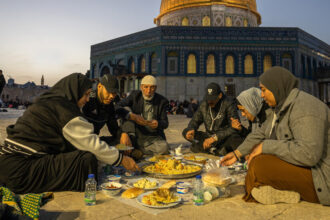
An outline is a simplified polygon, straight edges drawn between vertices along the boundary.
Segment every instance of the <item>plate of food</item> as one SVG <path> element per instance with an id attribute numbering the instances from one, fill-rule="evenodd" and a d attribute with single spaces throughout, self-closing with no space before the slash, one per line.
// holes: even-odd
<path id="1" fill-rule="evenodd" d="M 134 148 L 130 146 L 127 146 L 123 144 L 117 144 L 115 147 L 120 151 L 127 151 L 135 149 Z"/>
<path id="2" fill-rule="evenodd" d="M 208 159 L 207 157 L 201 156 L 197 156 L 192 155 L 188 156 L 185 156 L 182 158 L 188 161 L 196 162 L 198 163 L 205 164 Z"/>
<path id="3" fill-rule="evenodd" d="M 160 160 L 159 162 L 142 167 L 142 170 L 149 176 L 157 178 L 171 179 L 182 178 L 186 178 L 194 176 L 201 173 L 202 171 L 202 165 L 183 163 L 179 160 L 173 159 L 169 159 L 167 160 Z"/>
<path id="4" fill-rule="evenodd" d="M 159 183 L 156 179 L 150 178 L 142 178 L 135 180 L 131 180 L 127 182 L 127 185 L 131 186 L 129 187 L 133 187 L 140 188 L 146 190 L 154 190 L 158 188 L 159 187 Z"/>
<path id="5" fill-rule="evenodd" d="M 119 194 L 119 192 L 120 192 L 122 188 L 122 184 L 115 182 L 108 182 L 110 183 L 105 183 L 101 184 L 101 188 L 104 193 L 109 196 L 113 196 Z"/>
<path id="6" fill-rule="evenodd" d="M 172 158 L 172 156 L 170 155 L 155 155 L 155 156 L 148 158 L 146 158 L 146 161 L 151 162 L 158 162 L 160 160 L 166 160 Z"/>
<path id="7" fill-rule="evenodd" d="M 172 192 L 168 189 L 158 189 L 158 190 L 145 193 L 142 194 L 137 197 L 137 202 L 142 205 L 151 208 L 168 208 L 173 207 L 177 205 L 182 201 L 181 197 L 177 194 Z"/>

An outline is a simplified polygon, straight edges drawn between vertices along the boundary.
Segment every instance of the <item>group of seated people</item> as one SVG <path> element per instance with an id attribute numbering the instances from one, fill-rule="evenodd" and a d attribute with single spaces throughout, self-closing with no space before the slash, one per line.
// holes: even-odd
<path id="1" fill-rule="evenodd" d="M 157 79 L 149 74 L 141 80 L 140 90 L 131 92 L 129 96 L 119 100 L 118 95 L 118 81 L 114 76 L 107 74 L 94 84 L 86 77 L 79 73 L 74 73 L 62 79 L 34 102 L 14 124 L 7 127 L 7 139 L 0 149 L 0 183 L 17 193 L 39 193 L 47 191 L 83 191 L 88 174 L 92 173 L 96 174 L 100 162 L 114 166 L 122 166 L 128 170 L 134 171 L 139 169 L 136 161 L 147 155 L 168 154 L 169 150 L 164 131 L 169 125 L 167 116 L 168 100 L 157 92 Z M 222 156 L 221 165 L 226 166 L 231 165 L 237 161 L 247 160 L 249 166 L 245 183 L 245 200 L 269 204 L 280 202 L 294 203 L 301 199 L 310 202 L 330 205 L 330 152 L 328 140 L 329 136 L 329 108 L 318 99 L 298 89 L 298 79 L 287 70 L 281 67 L 273 67 L 260 76 L 260 88 L 251 88 L 243 92 L 233 101 L 228 98 L 217 83 L 211 83 L 206 87 L 204 99 L 181 135 L 192 144 L 191 150 L 197 153 L 201 152 Z M 123 154 L 114 147 L 118 143 L 135 148 Z M 237 109 L 251 123 L 247 128 L 241 125 Z M 100 130 L 106 123 L 111 137 L 99 136 Z M 198 131 L 201 124 L 205 125 L 205 131 Z"/>

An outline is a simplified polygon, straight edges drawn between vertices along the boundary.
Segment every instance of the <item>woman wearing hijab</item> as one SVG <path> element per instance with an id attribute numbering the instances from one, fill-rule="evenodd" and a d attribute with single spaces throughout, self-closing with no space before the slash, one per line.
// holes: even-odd
<path id="1" fill-rule="evenodd" d="M 261 90 L 258 88 L 253 87 L 251 88 L 240 93 L 240 94 L 236 99 L 237 107 L 241 112 L 242 116 L 248 119 L 249 123 L 249 125 L 248 129 L 242 126 L 239 120 L 231 118 L 232 122 L 232 127 L 237 130 L 238 130 L 240 134 L 242 137 L 246 137 L 248 134 L 260 127 L 262 123 L 266 120 L 266 111 L 269 107 L 264 101 L 261 97 Z"/>
<path id="2" fill-rule="evenodd" d="M 24 112 L 23 116 L 18 119 L 15 125 L 11 125 L 7 129 L 8 136 L 4 146 L 0 147 L 0 182 L 16 193 L 39 193 L 47 191 L 62 191 L 66 190 L 79 191 L 83 191 L 88 174 L 92 173 L 97 175 L 97 168 L 98 160 L 116 166 L 120 164 L 129 169 L 134 169 L 138 167 L 131 158 L 122 155 L 113 147 L 109 147 L 105 142 L 101 141 L 97 135 L 93 134 L 93 125 L 83 118 L 80 110 L 89 99 L 92 83 L 88 78 L 79 73 L 74 73 L 62 79 L 53 86 L 51 90 L 41 95 L 39 99 Z"/>
<path id="3" fill-rule="evenodd" d="M 278 202 L 295 203 L 301 199 L 305 201 L 326 205 L 330 205 L 330 151 L 329 138 L 330 134 L 329 129 L 330 120 L 329 109 L 325 104 L 313 96 L 297 89 L 298 85 L 298 80 L 288 71 L 281 67 L 273 67 L 260 76 L 261 95 L 268 105 L 273 108 L 273 112 L 272 116 L 268 117 L 260 129 L 250 134 L 234 153 L 227 154 L 222 161 L 222 165 L 230 165 L 243 156 L 251 153 L 248 160 L 249 167 L 245 183 L 246 194 L 244 197 L 245 201 L 257 201 L 264 204 L 273 204 Z"/>

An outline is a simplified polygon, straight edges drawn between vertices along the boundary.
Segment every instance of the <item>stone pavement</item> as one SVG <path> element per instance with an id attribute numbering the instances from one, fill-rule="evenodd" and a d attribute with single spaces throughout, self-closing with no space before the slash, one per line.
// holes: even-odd
<path id="1" fill-rule="evenodd" d="M 151 219 L 165 220 L 174 219 L 185 219 L 189 220 L 206 219 L 210 220 L 215 219 L 258 219 L 262 220 L 267 219 L 308 219 L 323 220 L 330 219 L 330 207 L 326 207 L 318 204 L 313 204 L 305 202 L 301 202 L 297 204 L 286 204 L 264 205 L 253 203 L 246 203 L 241 199 L 244 193 L 244 186 L 231 185 L 231 197 L 224 199 L 218 199 L 201 207 L 197 207 L 191 204 L 185 204 L 156 215 L 149 214 L 137 208 L 126 205 L 112 198 L 107 197 L 100 192 L 97 195 L 97 205 L 90 207 L 85 206 L 83 200 L 83 193 L 75 192 L 56 192 L 54 200 L 42 207 L 41 212 L 40 219 L 99 219 L 103 220 L 110 219 L 122 220 Z M 166 132 L 168 142 L 174 145 L 182 143 L 188 143 L 181 137 L 181 131 L 187 124 L 189 120 L 184 116 L 179 115 L 177 116 L 169 116 L 170 125 Z M 15 114 L 17 117 L 22 113 L 18 111 L 12 112 L 6 116 L 0 111 L 0 130 L 2 137 L 5 137 L 5 127 L 9 124 L 14 123 L 16 119 Z M 103 128 L 102 133 L 107 133 Z"/>

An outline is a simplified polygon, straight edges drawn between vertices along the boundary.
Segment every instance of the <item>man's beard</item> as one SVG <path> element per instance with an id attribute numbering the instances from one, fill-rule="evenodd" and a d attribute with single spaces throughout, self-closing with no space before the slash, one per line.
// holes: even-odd
<path id="1" fill-rule="evenodd" d="M 152 100 L 154 96 L 153 94 L 151 97 L 148 97 L 143 94 L 143 98 L 148 101 Z"/>

